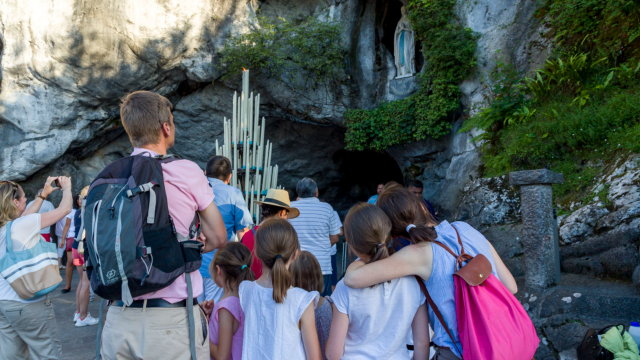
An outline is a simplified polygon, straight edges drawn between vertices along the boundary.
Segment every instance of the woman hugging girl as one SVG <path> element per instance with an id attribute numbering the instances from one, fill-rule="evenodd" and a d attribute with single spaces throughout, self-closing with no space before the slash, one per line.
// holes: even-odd
<path id="1" fill-rule="evenodd" d="M 427 311 L 424 297 L 415 278 L 411 276 L 392 279 L 371 286 L 358 289 L 346 287 L 342 280 L 337 285 L 332 297 L 333 303 L 333 315 L 330 332 L 325 351 L 328 359 L 411 359 L 407 344 L 407 335 L 410 329 L 413 331 L 414 347 L 413 359 L 424 360 L 429 359 L 429 332 Z M 391 222 L 382 210 L 374 205 L 362 203 L 354 206 L 347 215 L 344 226 L 346 240 L 350 249 L 359 259 L 356 263 L 369 264 L 375 263 L 389 256 L 388 248 L 391 237 Z"/>

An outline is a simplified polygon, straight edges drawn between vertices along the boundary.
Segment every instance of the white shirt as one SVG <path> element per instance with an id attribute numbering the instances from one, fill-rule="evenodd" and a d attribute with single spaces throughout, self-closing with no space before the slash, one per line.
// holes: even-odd
<path id="1" fill-rule="evenodd" d="M 63 232 L 65 224 L 67 219 L 70 219 L 70 226 L 67 233 L 67 238 L 74 238 L 75 236 L 74 216 L 76 211 L 78 211 L 76 209 L 72 209 L 72 210 L 67 216 L 56 223 L 55 235 L 59 237 L 57 238 L 61 238 L 63 236 Z"/>
<path id="2" fill-rule="evenodd" d="M 46 200 L 43 200 L 43 202 L 38 212 L 38 214 L 42 214 L 51 211 L 55 210 L 55 209 L 54 205 L 50 202 Z M 46 227 L 39 232 L 42 234 L 50 234 L 50 227 Z M 32 201 L 27 204 L 27 208 L 31 205 L 34 201 Z"/>
<path id="3" fill-rule="evenodd" d="M 333 209 L 330 204 L 326 203 L 320 202 L 318 198 L 312 197 L 298 200 L 291 203 L 291 207 L 299 208 L 300 216 L 289 221 L 293 226 L 297 233 L 301 249 L 312 253 L 317 259 L 320 264 L 323 276 L 332 274 L 331 259 L 331 248 L 330 235 L 337 235 L 340 231 L 339 224 L 336 220 Z"/>
<path id="4" fill-rule="evenodd" d="M 308 306 L 313 303 L 314 309 L 319 299 L 319 295 L 317 291 L 308 292 L 299 288 L 290 288 L 283 303 L 277 304 L 273 299 L 273 289 L 263 287 L 252 281 L 243 281 L 239 287 L 239 293 L 240 303 L 245 316 L 242 353 L 242 360 L 248 360 L 279 359 L 290 360 L 306 359 L 302 336 L 298 324 L 302 315 Z"/>
<path id="5" fill-rule="evenodd" d="M 339 228 L 343 226 L 343 225 L 340 220 L 338 213 L 335 210 L 334 212 L 335 218 L 338 224 Z M 330 256 L 336 255 L 337 251 L 337 244 L 334 244 L 331 248 Z"/>
<path id="6" fill-rule="evenodd" d="M 349 316 L 349 325 L 342 359 L 410 359 L 410 355 L 406 346 L 407 338 L 415 315 L 419 307 L 426 301 L 414 276 L 407 276 L 370 287 L 359 289 L 346 287 L 341 279 L 331 297 L 338 311 Z"/>
<path id="7" fill-rule="evenodd" d="M 11 229 L 11 235 L 13 251 L 21 251 L 34 247 L 41 239 L 40 231 L 41 229 L 41 214 L 31 214 L 20 218 L 13 221 Z M 24 303 L 31 303 L 43 300 L 44 296 L 31 300 L 21 300 L 18 295 L 4 278 L 0 276 L 0 300 L 9 300 L 18 301 Z M 5 226 L 0 229 L 0 258 L 4 257 L 6 253 L 6 234 L 7 228 Z"/>

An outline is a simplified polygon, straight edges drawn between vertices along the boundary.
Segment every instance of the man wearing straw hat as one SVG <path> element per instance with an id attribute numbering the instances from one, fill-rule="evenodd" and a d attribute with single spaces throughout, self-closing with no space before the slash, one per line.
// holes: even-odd
<path id="1" fill-rule="evenodd" d="M 293 219 L 301 215 L 298 209 L 290 206 L 290 201 L 288 192 L 281 189 L 269 189 L 265 198 L 263 201 L 255 201 L 261 208 L 262 223 L 263 222 L 271 218 L 278 217 L 284 219 Z M 260 261 L 255 255 L 254 249 L 255 239 L 255 231 L 259 228 L 259 224 L 251 231 L 246 232 L 241 242 L 248 247 L 252 251 L 253 257 L 251 269 L 258 279 L 262 274 L 262 265 Z"/>
<path id="2" fill-rule="evenodd" d="M 245 202 L 242 192 L 238 188 L 229 185 L 232 174 L 232 167 L 231 162 L 227 157 L 221 156 L 214 156 L 208 162 L 206 166 L 205 173 L 215 196 L 214 201 L 220 212 L 226 228 L 227 236 L 227 241 L 236 241 L 236 234 L 238 239 L 242 239 L 244 233 L 248 231 L 253 224 L 253 220 Z M 203 260 L 200 268 L 200 272 L 203 277 L 203 294 L 198 297 L 198 301 L 213 300 L 216 304 L 222 297 L 223 293 L 223 289 L 217 286 L 209 273 L 209 266 L 215 254 L 216 250 L 209 253 L 203 254 Z"/>
<path id="3" fill-rule="evenodd" d="M 299 199 L 298 201 L 294 201 L 292 205 L 300 210 L 300 216 L 294 219 L 289 220 L 293 226 L 297 233 L 300 244 L 301 250 L 308 251 L 314 255 L 320 263 L 324 280 L 324 288 L 321 296 L 331 295 L 331 277 L 332 273 L 331 258 L 331 246 L 339 241 L 340 225 L 335 216 L 333 208 L 330 204 L 319 201 L 318 196 L 319 194 L 317 185 L 314 180 L 307 178 L 303 178 L 297 184 L 296 189 Z"/>

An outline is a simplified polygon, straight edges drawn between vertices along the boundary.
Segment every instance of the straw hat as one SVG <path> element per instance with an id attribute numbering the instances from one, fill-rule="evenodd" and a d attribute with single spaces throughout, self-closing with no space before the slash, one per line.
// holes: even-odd
<path id="1" fill-rule="evenodd" d="M 265 204 L 284 208 L 289 211 L 287 218 L 292 219 L 297 217 L 301 214 L 298 209 L 294 207 L 290 207 L 289 193 L 285 190 L 275 189 L 269 189 L 265 198 L 264 201 L 258 201 L 254 202 L 260 205 Z"/>

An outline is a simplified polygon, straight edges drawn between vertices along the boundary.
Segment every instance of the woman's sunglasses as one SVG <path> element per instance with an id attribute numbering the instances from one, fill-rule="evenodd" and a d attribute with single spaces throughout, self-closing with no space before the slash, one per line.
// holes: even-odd
<path id="1" fill-rule="evenodd" d="M 13 189 L 13 197 L 15 198 L 17 194 L 18 189 L 18 185 L 15 183 L 11 181 L 0 181 L 0 184 L 2 184 L 6 183 L 11 185 Z"/>

